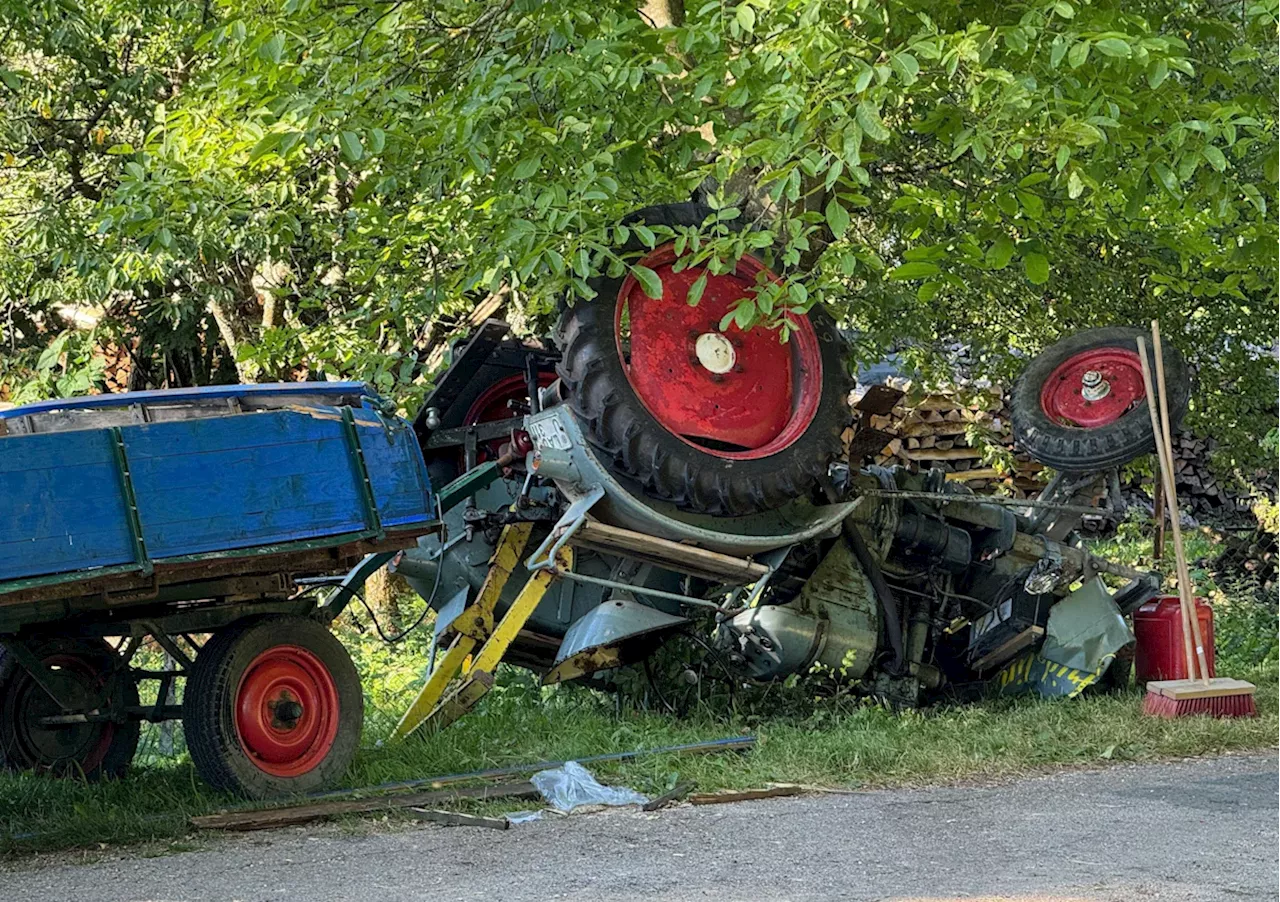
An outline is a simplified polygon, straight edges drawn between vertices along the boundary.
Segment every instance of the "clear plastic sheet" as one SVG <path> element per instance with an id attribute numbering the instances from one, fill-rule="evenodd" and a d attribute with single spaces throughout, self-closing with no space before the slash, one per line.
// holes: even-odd
<path id="1" fill-rule="evenodd" d="M 614 806 L 643 805 L 648 801 L 647 796 L 625 787 L 610 787 L 599 783 L 586 768 L 576 762 L 571 761 L 558 768 L 542 771 L 532 776 L 531 781 L 553 808 L 567 812 L 583 806 L 594 805 Z"/>

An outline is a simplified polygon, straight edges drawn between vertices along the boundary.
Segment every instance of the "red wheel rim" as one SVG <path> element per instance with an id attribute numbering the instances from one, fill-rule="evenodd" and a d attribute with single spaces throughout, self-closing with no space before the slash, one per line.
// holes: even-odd
<path id="1" fill-rule="evenodd" d="M 37 727 L 34 722 L 41 717 L 62 714 L 62 707 L 30 680 L 26 705 L 28 720 L 23 737 L 31 752 L 39 759 L 52 764 L 61 761 L 72 762 L 86 774 L 92 773 L 100 767 L 112 745 L 117 727 L 112 722 L 65 727 Z M 88 689 L 88 696 L 92 697 L 105 683 L 105 675 L 98 670 L 92 662 L 74 654 L 59 653 L 45 657 L 42 662 L 48 667 L 66 672 Z"/>
<path id="2" fill-rule="evenodd" d="M 464 419 L 464 425 L 472 425 L 510 418 L 515 415 L 508 406 L 509 401 L 528 402 L 527 379 L 521 374 L 516 374 L 498 381 L 481 393 L 471 405 Z M 532 443 L 525 430 L 513 430 L 511 439 L 499 438 L 480 445 L 478 462 L 500 457 L 503 445 L 510 441 L 514 442 L 518 451 L 523 454 L 532 449 Z M 542 371 L 538 375 L 538 388 L 548 388 L 557 378 L 554 372 Z"/>
<path id="3" fill-rule="evenodd" d="M 276 777 L 295 777 L 308 773 L 324 760 L 335 741 L 339 723 L 339 703 L 337 686 L 327 667 L 311 651 L 294 645 L 280 645 L 265 650 L 252 661 L 240 680 L 235 697 L 235 724 L 241 747 L 259 769 Z"/>
<path id="4" fill-rule="evenodd" d="M 1077 353 L 1058 366 L 1043 384 L 1040 397 L 1042 411 L 1056 424 L 1079 428 L 1097 428 L 1116 422 L 1146 397 L 1140 358 L 1136 352 L 1121 348 L 1096 348 Z"/>
<path id="5" fill-rule="evenodd" d="M 722 334 L 718 325 L 739 299 L 755 293 L 758 275 L 777 283 L 779 279 L 754 257 L 743 257 L 732 274 L 710 275 L 698 305 L 687 304 L 689 290 L 706 269 L 692 266 L 676 273 L 674 246 L 669 243 L 639 261 L 657 274 L 663 287 L 662 299 L 650 299 L 631 274 L 620 288 L 615 314 L 615 339 L 628 381 L 649 413 L 669 432 L 699 449 L 725 459 L 759 459 L 779 453 L 801 437 L 815 417 L 821 397 L 822 367 L 820 344 L 808 316 L 787 316 L 791 337 L 784 345 L 777 331 L 757 327 L 744 332 L 732 325 Z"/>

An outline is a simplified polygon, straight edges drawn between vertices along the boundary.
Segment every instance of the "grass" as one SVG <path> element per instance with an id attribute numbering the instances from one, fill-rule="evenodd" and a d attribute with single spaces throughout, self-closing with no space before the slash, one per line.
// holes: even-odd
<path id="1" fill-rule="evenodd" d="M 1274 747 L 1280 722 L 1276 669 L 1268 668 L 1249 674 L 1259 686 L 1259 719 L 1223 722 L 1204 718 L 1169 721 L 1142 717 L 1138 692 L 1065 701 L 1003 700 L 898 714 L 853 699 L 816 703 L 805 716 L 717 718 L 705 713 L 681 720 L 630 710 L 617 711 L 606 699 L 584 691 L 544 690 L 512 672 L 476 712 L 431 740 L 363 749 L 345 783 L 353 787 L 508 765 L 699 741 L 752 732 L 759 740 L 751 753 L 696 756 L 662 755 L 594 767 L 599 777 L 656 795 L 679 780 L 695 779 L 702 790 L 756 787 L 768 782 L 790 782 L 837 787 L 874 787 L 1010 777 L 1053 768 L 1203 755 Z M 91 786 L 28 774 L 0 775 L 0 847 L 9 854 L 126 842 L 185 841 L 188 817 L 225 808 L 234 801 L 203 786 L 184 757 L 137 767 L 125 780 Z"/>
<path id="2" fill-rule="evenodd" d="M 757 747 L 749 753 L 696 756 L 661 755 L 591 767 L 601 779 L 657 795 L 681 780 L 695 780 L 702 791 L 786 782 L 844 788 L 886 787 L 1012 777 L 1059 768 L 1146 761 L 1274 748 L 1280 725 L 1280 668 L 1276 664 L 1275 608 L 1219 603 L 1219 670 L 1257 683 L 1259 717 L 1251 720 L 1159 719 L 1142 717 L 1139 692 L 1087 696 L 1073 700 L 1006 699 L 899 714 L 848 696 L 832 699 L 772 696 L 767 707 L 742 705 L 734 716 L 702 710 L 683 720 L 618 706 L 615 699 L 575 687 L 541 688 L 525 671 L 501 670 L 498 686 L 472 714 L 430 740 L 380 746 L 415 693 L 426 658 L 420 634 L 392 647 L 344 625 L 344 634 L 367 688 L 364 746 L 344 784 L 351 788 L 487 768 L 694 742 L 750 733 L 758 737 Z M 179 727 L 173 752 L 161 753 L 160 728 L 146 726 L 137 766 L 124 781 L 93 785 L 26 774 L 0 774 L 0 856 L 110 844 L 160 842 L 162 851 L 188 848 L 192 840 L 187 818 L 238 804 L 202 785 L 183 752 Z M 1104 550 L 1117 559 L 1142 562 L 1141 536 L 1122 533 L 1118 543 Z M 531 804 L 489 802 L 464 807 L 493 814 Z M 1235 633 L 1249 640 L 1221 650 Z"/>

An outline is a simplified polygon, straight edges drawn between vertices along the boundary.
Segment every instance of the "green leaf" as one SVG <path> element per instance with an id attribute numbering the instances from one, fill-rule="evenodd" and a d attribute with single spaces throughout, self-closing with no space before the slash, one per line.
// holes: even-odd
<path id="1" fill-rule="evenodd" d="M 931 281 L 921 284 L 917 291 L 917 299 L 923 302 L 930 302 L 937 294 L 944 283 L 937 281 Z"/>
<path id="2" fill-rule="evenodd" d="M 1148 68 L 1146 77 L 1149 87 L 1154 90 L 1160 86 L 1166 79 L 1170 71 L 1168 62 L 1162 58 L 1153 62 Z"/>
<path id="3" fill-rule="evenodd" d="M 264 60 L 277 64 L 281 61 L 285 44 L 285 36 L 277 31 L 270 39 L 263 43 L 259 49 L 259 57 Z"/>
<path id="4" fill-rule="evenodd" d="M 1071 4 L 1063 0 L 1058 0 L 1053 7 L 1055 13 L 1059 16 L 1066 19 L 1074 19 L 1075 11 Z"/>
<path id="5" fill-rule="evenodd" d="M 825 209 L 825 215 L 826 221 L 834 237 L 839 239 L 849 227 L 850 217 L 848 213 L 834 197 L 828 203 Z"/>
<path id="6" fill-rule="evenodd" d="M 631 227 L 637 237 L 639 237 L 645 247 L 652 249 L 656 246 L 656 237 L 650 228 L 642 224 L 636 224 Z"/>
<path id="7" fill-rule="evenodd" d="M 386 134 L 383 129 L 375 127 L 369 132 L 369 143 L 370 151 L 374 154 L 379 154 L 384 150 L 386 141 Z"/>
<path id="8" fill-rule="evenodd" d="M 661 280 L 655 271 L 645 266 L 637 264 L 632 267 L 632 271 L 647 296 L 653 299 L 661 299 L 663 295 L 663 288 Z"/>
<path id="9" fill-rule="evenodd" d="M 686 298 L 686 303 L 690 306 L 695 306 L 699 303 L 708 282 L 708 272 L 704 270 L 691 286 Z"/>
<path id="10" fill-rule="evenodd" d="M 856 109 L 855 118 L 864 133 L 873 140 L 882 143 L 889 140 L 891 134 L 882 121 L 878 111 L 872 102 L 865 100 L 859 103 Z"/>
<path id="11" fill-rule="evenodd" d="M 1166 163 L 1158 162 L 1153 165 L 1152 169 L 1160 182 L 1170 194 L 1177 198 L 1181 197 L 1180 187 L 1176 176 Z"/>
<path id="12" fill-rule="evenodd" d="M 919 73 L 919 64 L 915 57 L 909 53 L 900 52 L 892 55 L 890 59 L 891 66 L 898 75 L 904 86 L 910 86 L 916 81 Z"/>
<path id="13" fill-rule="evenodd" d="M 1023 258 L 1024 270 L 1028 280 L 1037 285 L 1045 283 L 1048 279 L 1050 269 L 1048 260 L 1044 255 L 1037 253 L 1028 253 Z"/>
<path id="14" fill-rule="evenodd" d="M 540 156 L 523 158 L 515 167 L 512 174 L 515 179 L 520 180 L 527 179 L 533 175 L 540 169 L 542 161 Z"/>
<path id="15" fill-rule="evenodd" d="M 1098 51 L 1109 57 L 1118 58 L 1129 58 L 1132 54 L 1132 49 L 1129 43 L 1121 38 L 1109 37 L 1099 40 L 1095 45 Z"/>
<path id="16" fill-rule="evenodd" d="M 1080 197 L 1084 190 L 1084 184 L 1077 170 L 1073 169 L 1068 178 L 1068 198 L 1073 199 Z"/>
<path id="17" fill-rule="evenodd" d="M 1264 162 L 1264 174 L 1267 180 L 1273 183 L 1280 181 L 1280 158 L 1275 154 L 1268 154 Z"/>
<path id="18" fill-rule="evenodd" d="M 1050 59 L 1050 64 L 1052 68 L 1056 69 L 1066 54 L 1068 49 L 1068 44 L 1061 34 L 1054 39 L 1051 46 Z"/>
<path id="19" fill-rule="evenodd" d="M 754 30 L 756 19 L 755 12 L 748 3 L 744 2 L 739 4 L 735 12 L 735 19 L 740 28 L 745 32 L 749 34 Z"/>
<path id="20" fill-rule="evenodd" d="M 1070 160 L 1071 152 L 1071 147 L 1065 144 L 1060 146 L 1056 154 L 1055 161 L 1055 165 L 1058 171 L 1062 171 Z"/>
<path id="21" fill-rule="evenodd" d="M 1030 174 L 1021 179 L 1018 183 L 1018 187 L 1023 188 L 1029 188 L 1050 180 L 1051 176 L 1047 172 L 1038 171 Z"/>
<path id="22" fill-rule="evenodd" d="M 340 133 L 339 138 L 339 144 L 341 152 L 344 158 L 351 162 L 358 162 L 363 156 L 364 151 L 359 137 L 355 132 L 347 130 Z"/>
<path id="23" fill-rule="evenodd" d="M 1069 66 L 1073 69 L 1079 68 L 1087 59 L 1090 49 L 1090 42 L 1086 41 L 1080 41 L 1073 45 L 1067 55 L 1067 61 Z"/>
<path id="24" fill-rule="evenodd" d="M 1208 145 L 1202 149 L 1202 154 L 1204 158 L 1213 168 L 1219 172 L 1224 171 L 1227 167 L 1227 161 L 1225 156 L 1221 150 L 1215 146 Z"/>
<path id="25" fill-rule="evenodd" d="M 985 257 L 987 265 L 993 269 L 1000 270 L 1008 266 L 1014 255 L 1017 245 L 1008 237 L 1003 235 L 998 237 L 987 251 Z"/>
<path id="26" fill-rule="evenodd" d="M 934 263 L 920 261 L 904 263 L 889 272 L 886 278 L 896 281 L 910 280 L 926 278 L 937 274 L 941 269 Z"/>

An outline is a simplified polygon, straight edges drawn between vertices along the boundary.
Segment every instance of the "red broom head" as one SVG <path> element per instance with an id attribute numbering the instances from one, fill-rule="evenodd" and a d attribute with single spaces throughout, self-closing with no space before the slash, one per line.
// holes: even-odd
<path id="1" fill-rule="evenodd" d="M 1256 705 L 1252 694 L 1245 694 L 1225 696 L 1176 699 L 1153 692 L 1148 692 L 1144 701 L 1143 711 L 1144 715 L 1170 718 L 1201 715 L 1219 718 L 1238 717 L 1257 717 Z"/>

